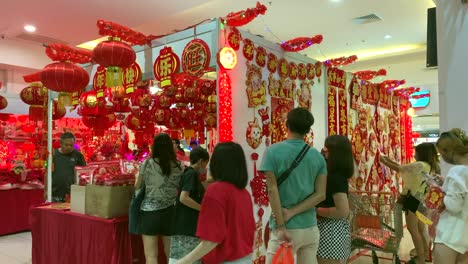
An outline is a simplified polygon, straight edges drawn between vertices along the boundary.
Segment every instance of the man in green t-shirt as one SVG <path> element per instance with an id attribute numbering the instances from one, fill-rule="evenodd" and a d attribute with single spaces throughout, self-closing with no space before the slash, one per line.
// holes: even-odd
<path id="1" fill-rule="evenodd" d="M 305 145 L 304 138 L 315 121 L 312 115 L 306 108 L 295 108 L 288 113 L 286 124 L 288 131 L 287 140 L 274 144 L 265 151 L 260 170 L 266 174 L 268 191 L 273 216 L 270 220 L 272 232 L 268 246 L 266 263 L 270 264 L 275 253 L 282 242 L 292 242 L 294 252 L 297 256 L 297 264 L 317 264 L 317 252 L 319 241 L 319 231 L 317 225 L 315 206 L 324 200 L 326 195 L 326 162 L 320 152 L 313 148 L 309 149 L 302 160 L 280 187 L 276 184 L 278 177 L 290 167 L 296 157 L 301 151 Z"/>
<path id="2" fill-rule="evenodd" d="M 68 132 L 64 132 L 60 138 L 60 148 L 54 151 L 53 160 L 52 185 L 52 202 L 65 202 L 66 196 L 70 194 L 71 185 L 75 183 L 75 166 L 86 166 L 85 160 L 82 154 L 74 148 L 75 141 L 75 137 L 72 133 Z"/>

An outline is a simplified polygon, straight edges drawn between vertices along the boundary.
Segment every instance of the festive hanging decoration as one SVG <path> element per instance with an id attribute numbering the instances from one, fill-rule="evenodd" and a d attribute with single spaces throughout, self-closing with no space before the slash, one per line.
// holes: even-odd
<path id="1" fill-rule="evenodd" d="M 148 44 L 148 40 L 146 36 L 141 33 L 124 26 L 109 21 L 99 20 L 97 21 L 97 26 L 99 30 L 99 34 L 102 36 L 107 36 L 120 39 L 133 45 L 144 45 Z"/>
<path id="2" fill-rule="evenodd" d="M 359 58 L 355 55 L 351 55 L 353 56 L 345 57 L 335 58 L 324 61 L 325 66 L 330 67 L 332 67 L 345 66 L 353 63 Z"/>
<path id="3" fill-rule="evenodd" d="M 289 65 L 290 70 L 289 74 L 289 78 L 292 80 L 296 80 L 298 77 L 298 67 L 296 63 L 292 62 L 290 62 Z"/>
<path id="4" fill-rule="evenodd" d="M 323 36 L 321 35 L 316 35 L 312 37 L 300 37 L 281 43 L 281 46 L 285 51 L 290 52 L 296 52 L 301 51 L 315 44 L 320 44 L 323 40 Z"/>
<path id="5" fill-rule="evenodd" d="M 328 96 L 327 94 L 328 102 L 328 134 L 329 136 L 338 134 L 337 133 L 337 125 L 338 127 L 337 118 L 337 104 L 336 100 L 337 90 L 334 86 L 328 86 Z"/>
<path id="6" fill-rule="evenodd" d="M 84 116 L 82 117 L 82 121 L 84 125 L 92 130 L 94 135 L 97 136 L 104 136 L 106 130 L 110 128 L 115 124 L 116 120 L 116 116 L 112 112 L 112 114 L 103 115 L 95 116 Z"/>
<path id="7" fill-rule="evenodd" d="M 286 123 L 287 115 L 294 107 L 294 100 L 282 98 L 275 97 L 271 97 L 271 105 L 272 127 L 272 144 L 283 141 L 287 138 L 287 132 Z"/>
<path id="8" fill-rule="evenodd" d="M 160 87 L 163 89 L 172 85 L 171 80 L 173 75 L 179 72 L 180 64 L 180 60 L 176 53 L 174 53 L 171 47 L 165 47 L 159 51 L 160 53 L 154 64 L 153 71 L 156 80 L 160 81 Z"/>
<path id="9" fill-rule="evenodd" d="M 319 84 L 320 82 L 320 78 L 322 74 L 322 70 L 323 64 L 321 61 L 317 61 L 314 66 L 315 66 L 315 74 L 318 79 Z M 309 78 L 310 80 L 310 77 Z"/>
<path id="10" fill-rule="evenodd" d="M 381 76 L 386 76 L 387 73 L 385 69 L 380 69 L 377 71 L 367 70 L 363 71 L 359 71 L 354 73 L 354 76 L 361 80 L 369 81 L 376 77 Z"/>
<path id="11" fill-rule="evenodd" d="M 99 98 L 103 98 L 105 94 L 104 93 L 105 89 L 107 88 L 106 85 L 106 70 L 104 66 L 99 65 L 93 78 L 93 87 L 96 92 L 96 97 Z"/>
<path id="12" fill-rule="evenodd" d="M 399 87 L 399 86 L 404 84 L 406 83 L 405 80 L 386 80 L 379 84 L 381 88 L 391 92 L 392 91 Z"/>
<path id="13" fill-rule="evenodd" d="M 412 87 L 406 87 L 408 88 L 403 88 L 395 90 L 393 90 L 395 95 L 403 98 L 408 99 L 410 98 L 412 94 L 420 91 L 420 88 Z"/>
<path id="14" fill-rule="evenodd" d="M 339 108 L 338 106 L 339 112 L 339 118 L 338 131 L 340 135 L 344 135 L 347 136 L 348 134 L 348 109 L 347 96 L 346 89 L 338 89 L 338 100 Z"/>
<path id="15" fill-rule="evenodd" d="M 235 50 L 239 50 L 240 46 L 240 43 L 242 39 L 242 37 L 239 31 L 236 27 L 231 27 L 230 30 L 230 32 L 227 39 L 228 40 L 228 44 Z"/>
<path id="16" fill-rule="evenodd" d="M 45 51 L 47 56 L 53 61 L 68 62 L 83 64 L 91 62 L 92 58 L 92 54 L 90 51 L 73 48 L 63 44 L 57 43 L 53 43 L 45 45 L 46 49 Z M 32 81 L 37 81 L 36 79 Z M 26 77 L 27 78 L 30 76 Z"/>
<path id="17" fill-rule="evenodd" d="M 222 19 L 221 18 L 222 22 L 228 26 L 237 27 L 243 26 L 249 23 L 253 20 L 259 15 L 263 15 L 267 12 L 267 7 L 259 2 L 258 1 L 255 8 L 248 8 L 248 9 L 236 12 L 232 12 L 227 15 L 226 18 Z"/>
<path id="18" fill-rule="evenodd" d="M 268 56 L 268 62 L 267 67 L 270 74 L 274 74 L 277 70 L 278 66 L 278 59 L 276 55 L 272 53 L 269 53 Z"/>
<path id="19" fill-rule="evenodd" d="M 308 63 L 306 67 L 306 75 L 308 80 L 313 80 L 316 76 L 316 68 L 319 68 L 317 64 L 318 62 L 318 60 L 316 64 Z M 320 70 L 321 72 L 321 67 L 322 65 L 320 63 Z"/>
<path id="20" fill-rule="evenodd" d="M 267 56 L 268 56 L 267 52 L 265 48 L 261 46 L 258 46 L 256 49 L 256 53 L 255 60 L 258 66 L 260 66 L 262 69 L 266 64 L 267 60 Z"/>
<path id="21" fill-rule="evenodd" d="M 234 49 L 230 47 L 223 47 L 219 52 L 217 57 L 218 59 L 218 64 L 222 67 L 227 70 L 231 70 L 232 69 L 236 66 L 237 62 L 237 55 Z"/>
<path id="22" fill-rule="evenodd" d="M 31 83 L 29 86 L 21 90 L 20 95 L 21 100 L 26 104 L 30 105 L 29 110 L 29 114 L 30 120 L 37 121 L 43 120 L 44 116 L 45 109 L 44 107 L 47 100 L 47 94 L 48 96 L 47 89 L 40 83 Z"/>
<path id="23" fill-rule="evenodd" d="M 269 146 L 271 133 L 271 128 L 270 113 L 270 109 L 268 106 L 265 108 L 259 109 L 258 112 L 260 116 L 262 124 L 262 137 L 265 136 L 266 140 L 265 144 L 268 146 Z"/>
<path id="24" fill-rule="evenodd" d="M 348 89 L 349 90 L 350 98 L 350 109 L 357 110 L 357 106 L 358 100 L 360 96 L 360 86 L 356 76 L 357 75 L 353 76 L 353 77 Z"/>
<path id="25" fill-rule="evenodd" d="M 219 87 L 219 132 L 219 142 L 226 142 L 233 140 L 232 115 L 232 91 L 231 80 L 228 73 L 224 70 L 220 70 Z"/>
<path id="26" fill-rule="evenodd" d="M 372 105 L 376 105 L 379 100 L 381 85 L 369 82 L 365 82 L 361 85 L 361 89 L 360 94 L 363 102 Z"/>
<path id="27" fill-rule="evenodd" d="M 287 78 L 289 75 L 290 70 L 290 66 L 288 62 L 285 58 L 281 58 L 279 61 L 278 68 L 278 73 L 281 78 Z"/>
<path id="28" fill-rule="evenodd" d="M 211 55 L 209 47 L 207 43 L 200 39 L 194 39 L 188 43 L 185 47 L 183 51 L 182 58 L 182 68 L 184 72 L 192 76 L 196 77 L 200 77 L 204 74 L 205 70 L 209 67 L 211 59 Z"/>
<path id="29" fill-rule="evenodd" d="M 298 66 L 298 77 L 300 81 L 302 81 L 306 80 L 307 76 L 307 68 L 305 64 L 303 63 L 299 63 Z"/>
<path id="30" fill-rule="evenodd" d="M 253 149 L 257 149 L 260 145 L 262 142 L 263 133 L 262 135 L 262 129 L 258 123 L 258 119 L 255 117 L 253 121 L 248 121 L 248 126 L 246 132 L 246 140 L 249 146 Z"/>
<path id="31" fill-rule="evenodd" d="M 297 91 L 296 99 L 297 99 L 299 107 L 305 108 L 311 111 L 312 107 L 312 98 L 311 83 L 308 81 L 305 81 L 301 82 L 300 87 Z"/>
<path id="32" fill-rule="evenodd" d="M 245 58 L 249 61 L 253 60 L 255 51 L 255 46 L 253 42 L 249 39 L 244 39 L 243 42 L 243 54 Z"/>
<path id="33" fill-rule="evenodd" d="M 255 108 L 261 105 L 265 105 L 267 101 L 266 100 L 266 82 L 263 78 L 262 73 L 262 69 L 254 64 L 247 63 L 246 82 L 245 80 L 246 89 L 248 100 L 248 108 Z"/>
<path id="34" fill-rule="evenodd" d="M 134 92 L 135 88 L 135 87 L 140 80 L 142 76 L 141 75 L 141 69 L 139 65 L 135 62 L 132 65 L 127 68 L 126 67 L 123 71 L 123 79 L 122 83 L 124 88 L 125 88 L 125 94 L 130 94 Z"/>

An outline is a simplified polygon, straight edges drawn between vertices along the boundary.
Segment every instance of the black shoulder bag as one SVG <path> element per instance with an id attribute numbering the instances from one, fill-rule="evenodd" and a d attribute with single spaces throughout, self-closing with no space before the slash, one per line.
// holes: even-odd
<path id="1" fill-rule="evenodd" d="M 288 169 L 279 176 L 277 180 L 277 184 L 278 188 L 290 175 L 293 170 L 298 166 L 304 157 L 307 153 L 310 148 L 311 147 L 307 144 L 306 143 L 291 165 Z"/>

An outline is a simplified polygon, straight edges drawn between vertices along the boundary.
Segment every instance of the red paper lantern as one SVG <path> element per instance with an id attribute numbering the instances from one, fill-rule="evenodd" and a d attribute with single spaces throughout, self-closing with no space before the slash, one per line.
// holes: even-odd
<path id="1" fill-rule="evenodd" d="M 23 89 L 20 93 L 20 97 L 23 102 L 30 105 L 29 110 L 29 115 L 30 119 L 34 121 L 38 121 L 43 120 L 44 115 L 45 111 L 44 106 L 47 99 L 47 89 L 40 83 L 32 83 L 31 85 Z"/>
<path id="2" fill-rule="evenodd" d="M 97 116 L 83 116 L 82 119 L 82 123 L 93 131 L 94 135 L 99 136 L 103 136 L 106 130 L 110 128 L 115 124 L 116 120 L 116 117 L 114 113 L 110 114 Z"/>
<path id="3" fill-rule="evenodd" d="M 44 85 L 49 89 L 58 92 L 74 92 L 83 90 L 87 86 L 89 82 L 89 76 L 87 72 L 81 67 L 69 62 L 56 62 L 46 66 L 41 73 L 41 80 Z"/>
<path id="4" fill-rule="evenodd" d="M 216 114 L 208 114 L 205 119 L 205 124 L 206 122 L 207 127 L 212 128 L 216 128 L 217 124 L 217 118 Z"/>
<path id="5" fill-rule="evenodd" d="M 155 109 L 154 111 L 153 118 L 154 122 L 159 125 L 164 125 L 169 120 L 171 113 L 169 109 Z"/>
<path id="6" fill-rule="evenodd" d="M 6 98 L 2 96 L 0 96 L 0 110 L 1 110 L 5 109 L 8 105 L 8 102 Z"/>
<path id="7" fill-rule="evenodd" d="M 101 116 L 109 114 L 112 110 L 112 105 L 107 105 L 106 101 L 101 99 L 97 99 L 96 91 L 86 91 L 88 92 L 83 92 L 80 97 L 79 106 L 80 104 L 79 112 L 77 112 L 81 115 L 86 116 Z"/>
<path id="8" fill-rule="evenodd" d="M 198 86 L 201 93 L 202 94 L 206 96 L 208 96 L 212 94 L 215 91 L 216 87 L 216 81 L 214 80 L 200 79 L 198 80 L 197 81 L 197 86 Z"/>
<path id="9" fill-rule="evenodd" d="M 170 97 L 165 94 L 165 92 L 158 92 L 155 97 L 155 103 L 156 107 L 161 108 L 169 108 L 173 103 L 173 98 Z"/>
<path id="10" fill-rule="evenodd" d="M 136 58 L 136 54 L 132 47 L 124 42 L 116 40 L 110 39 L 112 40 L 103 41 L 98 44 L 93 50 L 93 60 L 103 67 L 113 67 L 126 68 L 131 66 L 135 62 Z"/>

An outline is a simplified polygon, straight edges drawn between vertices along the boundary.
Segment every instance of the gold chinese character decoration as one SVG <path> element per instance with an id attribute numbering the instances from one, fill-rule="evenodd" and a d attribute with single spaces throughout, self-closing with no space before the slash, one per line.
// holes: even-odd
<path id="1" fill-rule="evenodd" d="M 180 66 L 180 60 L 178 56 L 173 51 L 171 47 L 165 47 L 159 51 L 160 53 L 154 64 L 153 68 L 153 72 L 156 80 L 160 81 L 160 87 L 164 89 L 164 88 L 172 86 L 172 76 L 179 72 Z"/>
<path id="2" fill-rule="evenodd" d="M 134 92 L 136 84 L 140 81 L 141 77 L 141 69 L 139 65 L 135 62 L 131 65 L 131 66 L 123 70 L 123 76 L 122 74 L 123 79 L 122 83 L 125 89 L 125 94 L 130 94 Z"/>
<path id="3" fill-rule="evenodd" d="M 205 70 L 210 66 L 211 55 L 209 47 L 206 42 L 200 39 L 194 39 L 187 44 L 184 49 L 182 56 L 182 68 L 184 72 L 190 75 L 198 78 L 202 76 L 205 72 Z"/>

